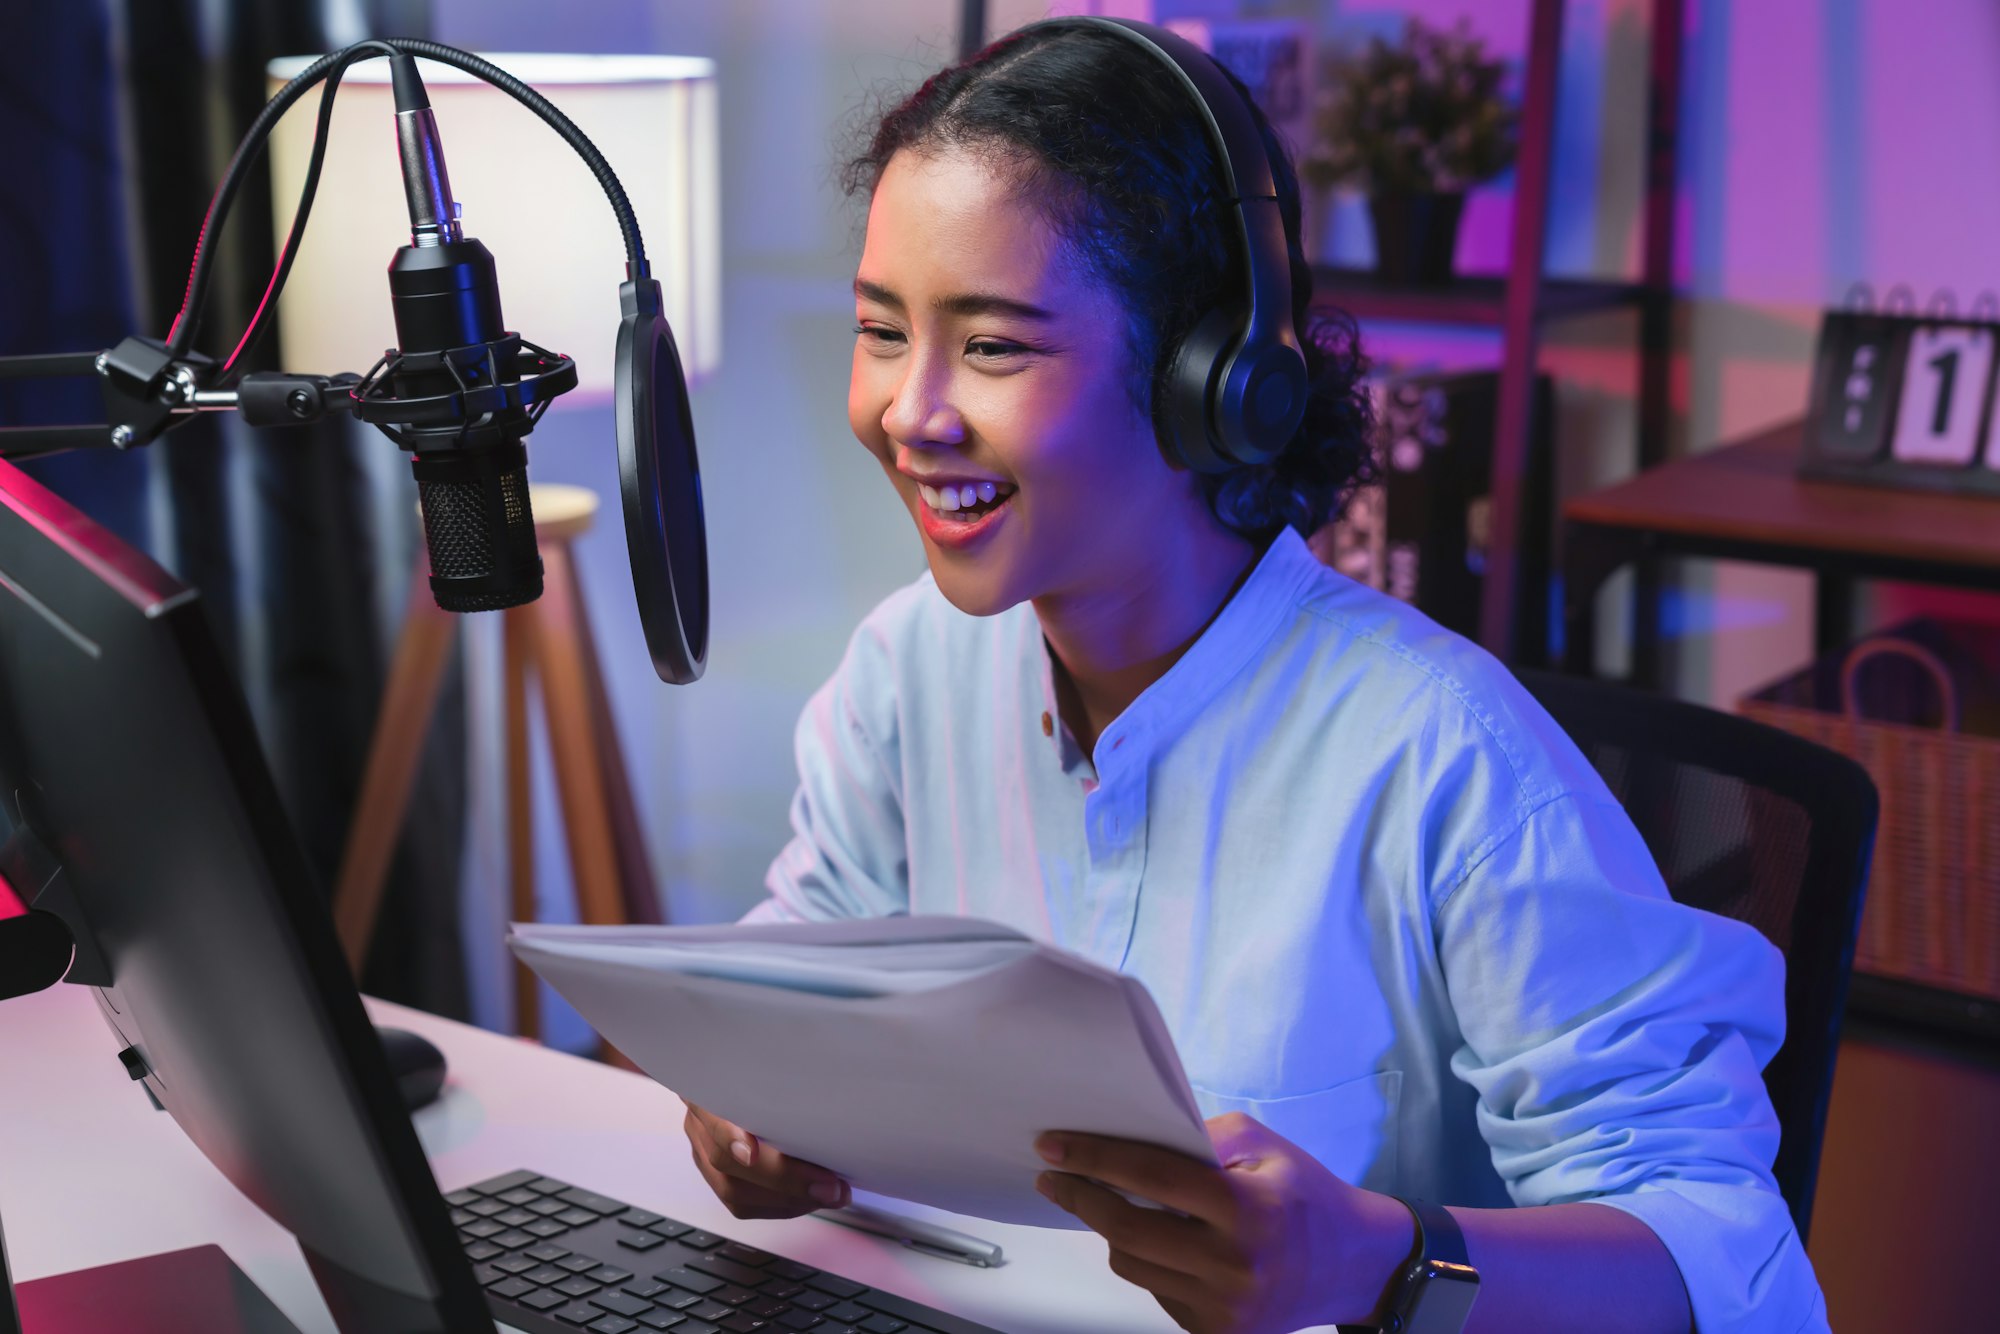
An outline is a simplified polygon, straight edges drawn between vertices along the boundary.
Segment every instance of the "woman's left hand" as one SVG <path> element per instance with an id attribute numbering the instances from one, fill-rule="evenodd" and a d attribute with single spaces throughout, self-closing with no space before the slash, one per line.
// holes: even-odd
<path id="1" fill-rule="evenodd" d="M 1044 1133 L 1035 1144 L 1042 1157 L 1059 1168 L 1037 1178 L 1037 1190 L 1108 1240 L 1110 1268 L 1121 1277 L 1149 1291 L 1176 1322 L 1196 1334 L 1283 1334 L 1309 1326 L 1366 1321 L 1414 1238 L 1410 1214 L 1399 1201 L 1346 1184 L 1303 1150 L 1248 1116 L 1232 1113 L 1206 1122 L 1222 1167 L 1213 1167 L 1176 1152 L 1133 1141 L 1067 1132 Z M 1106 1186 L 1168 1207 L 1160 1210 L 1135 1206 Z"/>

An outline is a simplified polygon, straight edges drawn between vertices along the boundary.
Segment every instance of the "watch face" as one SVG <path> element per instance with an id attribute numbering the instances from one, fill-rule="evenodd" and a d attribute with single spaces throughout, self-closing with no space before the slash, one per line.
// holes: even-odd
<path id="1" fill-rule="evenodd" d="M 1461 1334 L 1478 1291 L 1478 1276 L 1470 1267 L 1428 1260 L 1421 1267 L 1421 1273 L 1404 1327 L 1405 1334 Z"/>

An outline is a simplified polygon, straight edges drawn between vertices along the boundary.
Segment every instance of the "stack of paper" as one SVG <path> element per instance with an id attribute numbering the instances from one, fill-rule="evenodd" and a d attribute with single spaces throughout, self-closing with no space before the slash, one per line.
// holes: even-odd
<path id="1" fill-rule="evenodd" d="M 784 1153 L 827 1167 L 860 1188 L 1000 1221 L 1073 1228 L 1081 1224 L 1033 1191 L 1034 1177 L 1047 1166 L 1032 1149 L 1039 1132 L 1061 1129 L 1143 1140 L 1213 1163 L 1217 1161 L 1176 1053 L 1152 999 L 1137 981 L 993 923 L 968 918 L 901 917 L 836 922 L 680 928 L 514 925 L 512 949 L 632 1061 L 683 1098 L 748 1129 Z"/>

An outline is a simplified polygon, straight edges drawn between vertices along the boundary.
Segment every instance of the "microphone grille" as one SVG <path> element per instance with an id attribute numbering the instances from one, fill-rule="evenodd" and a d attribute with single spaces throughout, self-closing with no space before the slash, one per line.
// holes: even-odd
<path id="1" fill-rule="evenodd" d="M 442 610 L 457 612 L 499 610 L 536 600 L 542 592 L 543 571 L 536 543 L 523 448 L 516 444 L 508 450 L 420 457 L 413 461 L 430 559 L 432 592 Z"/>

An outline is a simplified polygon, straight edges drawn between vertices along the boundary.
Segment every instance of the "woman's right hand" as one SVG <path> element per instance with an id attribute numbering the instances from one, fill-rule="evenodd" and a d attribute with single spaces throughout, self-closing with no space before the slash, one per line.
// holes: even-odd
<path id="1" fill-rule="evenodd" d="M 745 1130 L 689 1103 L 684 1124 L 698 1171 L 733 1215 L 739 1218 L 791 1218 L 821 1209 L 848 1205 L 851 1192 L 847 1183 L 828 1169 L 780 1153 Z"/>

